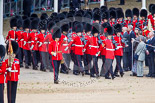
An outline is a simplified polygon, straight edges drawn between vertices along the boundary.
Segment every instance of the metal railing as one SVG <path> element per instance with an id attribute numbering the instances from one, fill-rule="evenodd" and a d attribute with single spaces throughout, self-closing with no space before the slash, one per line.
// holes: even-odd
<path id="1" fill-rule="evenodd" d="M 3 13 L 4 18 L 7 17 L 9 17 L 17 14 L 22 15 L 23 13 L 23 0 L 3 0 L 4 3 L 3 4 L 4 10 L 3 8 L 4 15 Z M 31 11 L 34 12 L 38 12 L 49 11 L 53 11 L 54 7 L 54 0 L 32 0 L 32 4 Z M 69 8 L 70 4 L 70 0 L 61 0 L 61 9 L 68 8 Z M 99 3 L 101 1 L 99 0 L 94 0 L 96 1 L 92 0 L 89 0 L 89 4 L 95 3 Z M 106 0 L 109 1 L 111 0 Z M 81 0 L 83 1 L 85 0 Z"/>

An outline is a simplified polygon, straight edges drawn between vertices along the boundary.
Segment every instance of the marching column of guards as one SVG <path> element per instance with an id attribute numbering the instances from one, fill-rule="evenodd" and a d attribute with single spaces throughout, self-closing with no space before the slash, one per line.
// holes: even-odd
<path id="1" fill-rule="evenodd" d="M 150 4 L 148 11 L 144 9 L 140 10 L 138 8 L 128 9 L 124 12 L 122 8 L 118 8 L 110 7 L 103 6 L 99 8 L 79 10 L 75 9 L 72 9 L 68 12 L 65 11 L 61 13 L 52 13 L 50 16 L 43 12 L 39 18 L 37 14 L 31 14 L 30 17 L 17 15 L 10 19 L 10 25 L 11 29 L 8 33 L 6 39 L 7 47 L 7 51 L 9 58 L 4 61 L 5 51 L 4 46 L 0 45 L 1 50 L 0 61 L 0 76 L 2 77 L 0 80 L 0 94 L 5 94 L 4 93 L 4 83 L 7 82 L 8 98 L 9 103 L 14 103 L 16 97 L 16 93 L 18 81 L 18 76 L 20 73 L 20 67 L 24 67 L 27 69 L 33 68 L 34 71 L 39 69 L 44 72 L 50 71 L 54 73 L 54 83 L 57 84 L 59 83 L 59 73 L 69 74 L 72 69 L 74 75 L 89 75 L 93 78 L 105 77 L 105 79 L 113 79 L 116 77 L 123 77 L 125 71 L 132 71 L 131 76 L 143 77 L 143 61 L 145 61 L 145 65 L 149 67 L 149 72 L 147 77 L 155 77 L 155 71 L 154 64 L 155 66 L 154 56 L 155 48 L 154 50 L 155 42 L 154 34 L 155 26 L 155 4 Z M 1 95 L 0 103 L 3 103 L 3 95 Z M 98 60 L 101 59 L 102 63 L 100 68 Z M 114 59 L 116 59 L 116 65 L 114 68 L 113 65 Z M 73 65 L 70 65 L 72 61 Z M 135 58 L 138 56 L 138 59 Z M 120 63 L 123 62 L 123 65 Z"/>

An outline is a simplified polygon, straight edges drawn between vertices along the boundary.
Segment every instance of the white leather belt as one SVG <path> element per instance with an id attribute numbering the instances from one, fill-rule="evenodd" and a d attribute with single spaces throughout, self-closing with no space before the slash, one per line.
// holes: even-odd
<path id="1" fill-rule="evenodd" d="M 18 72 L 18 70 L 11 70 L 11 72 Z"/>
<path id="2" fill-rule="evenodd" d="M 112 49 L 106 48 L 106 50 L 113 51 L 115 51 L 115 49 Z"/>
<path id="3" fill-rule="evenodd" d="M 84 47 L 84 45 L 76 45 L 74 46 L 80 47 Z"/>
<path id="4" fill-rule="evenodd" d="M 48 44 L 48 42 L 44 42 L 44 44 Z"/>
<path id="5" fill-rule="evenodd" d="M 28 42 L 26 43 L 30 43 L 32 42 Z"/>
<path id="6" fill-rule="evenodd" d="M 14 40 L 16 39 L 10 38 L 10 40 Z"/>
<path id="7" fill-rule="evenodd" d="M 97 46 L 89 45 L 89 47 L 99 48 L 99 46 Z"/>
<path id="8" fill-rule="evenodd" d="M 117 48 L 123 48 L 123 46 L 117 46 Z"/>
<path id="9" fill-rule="evenodd" d="M 21 41 L 25 40 L 23 39 L 19 40 Z"/>
<path id="10" fill-rule="evenodd" d="M 63 46 L 68 46 L 70 44 L 63 44 Z"/>

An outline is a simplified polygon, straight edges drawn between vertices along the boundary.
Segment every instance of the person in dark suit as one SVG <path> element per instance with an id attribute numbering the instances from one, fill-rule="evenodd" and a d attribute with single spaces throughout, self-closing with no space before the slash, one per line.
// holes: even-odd
<path id="1" fill-rule="evenodd" d="M 120 4 L 117 5 L 124 5 L 125 4 L 125 0 L 120 0 Z"/>
<path id="2" fill-rule="evenodd" d="M 133 49 L 132 46 L 132 41 L 131 43 L 132 39 L 132 38 L 136 38 L 135 34 L 133 30 L 133 26 L 131 25 L 128 26 L 129 38 L 129 70 L 133 69 L 132 68 L 132 61 L 133 63 L 132 56 Z"/>
<path id="3" fill-rule="evenodd" d="M 24 16 L 28 16 L 29 17 L 31 13 L 31 10 L 32 0 L 24 0 L 23 3 L 23 12 Z"/>
<path id="4" fill-rule="evenodd" d="M 124 69 L 124 71 L 128 71 L 128 68 L 129 68 L 129 46 L 128 47 L 126 47 L 123 49 L 123 69 Z M 126 41 L 128 41 L 127 43 L 129 43 L 130 39 L 128 32 L 127 32 L 127 27 L 123 27 L 122 30 L 123 31 L 123 37 Z M 129 45 L 129 44 L 128 45 Z"/>
<path id="5" fill-rule="evenodd" d="M 147 46 L 147 50 L 146 51 L 149 68 L 149 72 L 148 75 L 145 76 L 150 77 L 155 77 L 155 73 L 154 60 L 154 55 L 155 49 L 152 47 L 151 46 L 155 46 L 155 41 L 154 32 L 150 32 L 149 34 L 149 38 L 147 42 L 148 45 L 152 45 L 150 46 Z"/>

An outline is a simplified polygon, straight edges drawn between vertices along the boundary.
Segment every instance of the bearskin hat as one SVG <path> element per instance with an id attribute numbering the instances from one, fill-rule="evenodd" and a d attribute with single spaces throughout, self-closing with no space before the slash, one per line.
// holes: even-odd
<path id="1" fill-rule="evenodd" d="M 22 20 L 24 20 L 28 18 L 28 16 L 24 15 L 23 17 L 22 15 Z"/>
<path id="2" fill-rule="evenodd" d="M 124 13 L 122 9 L 123 8 L 117 8 L 116 10 L 117 14 L 117 18 L 124 18 Z"/>
<path id="3" fill-rule="evenodd" d="M 150 4 L 149 7 L 149 11 L 151 14 L 152 10 L 152 6 L 155 4 Z"/>
<path id="4" fill-rule="evenodd" d="M 19 48 L 19 46 L 17 42 L 15 41 L 11 41 L 12 48 L 13 50 L 13 54 L 18 54 Z M 9 42 L 6 47 L 7 54 L 8 54 L 9 44 Z"/>
<path id="5" fill-rule="evenodd" d="M 72 13 L 68 12 L 70 13 L 68 13 L 66 18 L 68 18 L 72 23 L 74 21 L 74 17 Z"/>
<path id="6" fill-rule="evenodd" d="M 107 34 L 108 35 L 113 35 L 114 34 L 114 30 L 113 27 L 109 26 L 108 26 L 105 31 Z"/>
<path id="7" fill-rule="evenodd" d="M 109 15 L 110 17 L 109 12 L 108 10 L 102 13 L 102 20 L 107 19 L 109 19 Z"/>
<path id="8" fill-rule="evenodd" d="M 58 26 L 55 26 L 51 29 L 53 29 L 53 36 L 52 37 L 54 41 L 55 39 L 56 38 L 61 38 L 61 30 Z"/>
<path id="9" fill-rule="evenodd" d="M 122 28 L 121 24 L 116 24 L 114 27 L 114 31 L 117 33 L 118 32 L 122 32 Z"/>
<path id="10" fill-rule="evenodd" d="M 116 10 L 116 8 L 112 7 L 111 8 L 110 6 L 109 11 Z"/>
<path id="11" fill-rule="evenodd" d="M 39 30 L 47 30 L 47 21 L 46 23 L 43 19 L 41 22 L 40 20 L 39 27 L 38 25 Z"/>
<path id="12" fill-rule="evenodd" d="M 18 15 L 14 17 L 18 18 L 17 19 L 17 28 L 23 27 L 23 21 L 21 16 Z"/>
<path id="13" fill-rule="evenodd" d="M 86 23 L 85 26 L 85 31 L 86 33 L 90 31 L 92 31 L 92 25 L 88 23 Z"/>
<path id="14" fill-rule="evenodd" d="M 42 13 L 40 17 L 41 20 L 47 19 L 48 17 L 47 13 Z"/>
<path id="15" fill-rule="evenodd" d="M 95 12 L 93 15 L 93 19 L 94 21 L 99 20 L 100 22 L 101 19 L 100 12 Z"/>
<path id="16" fill-rule="evenodd" d="M 28 18 L 24 20 L 23 23 L 23 29 L 30 28 L 30 19 Z"/>
<path id="17" fill-rule="evenodd" d="M 147 15 L 148 13 L 146 9 L 142 9 L 140 12 L 140 16 L 143 17 L 147 18 Z"/>
<path id="18" fill-rule="evenodd" d="M 132 12 L 134 13 L 132 14 L 138 17 L 139 17 L 139 9 L 137 8 L 133 8 Z"/>
<path id="19" fill-rule="evenodd" d="M 132 18 L 133 17 L 133 13 L 132 13 L 131 9 L 127 9 L 125 12 L 125 16 L 127 17 L 131 17 Z"/>
<path id="20" fill-rule="evenodd" d="M 155 13 L 155 3 L 152 7 L 152 15 L 154 15 Z"/>
<path id="21" fill-rule="evenodd" d="M 100 31 L 100 27 L 98 23 L 94 23 L 92 26 L 92 32 L 93 36 L 95 33 L 99 33 Z"/>
<path id="22" fill-rule="evenodd" d="M 0 57 L 3 58 L 4 58 L 5 54 L 5 47 L 2 45 L 0 45 Z"/>
<path id="23" fill-rule="evenodd" d="M 65 15 L 63 13 L 59 13 L 61 14 L 58 14 L 58 16 L 60 20 L 60 21 L 64 19 L 65 19 Z"/>
<path id="24" fill-rule="evenodd" d="M 93 10 L 93 14 L 95 12 L 99 12 L 101 10 L 98 8 L 94 8 Z"/>
<path id="25" fill-rule="evenodd" d="M 16 17 L 12 17 L 10 20 L 10 26 L 11 28 L 16 27 L 17 27 L 17 18 Z"/>
<path id="26" fill-rule="evenodd" d="M 111 25 L 107 22 L 108 23 L 103 23 L 101 26 L 101 33 L 106 32 L 105 29 L 106 28 Z"/>
<path id="27" fill-rule="evenodd" d="M 52 28 L 52 27 L 56 24 L 52 21 L 49 22 L 47 27 L 50 32 Z"/>
<path id="28" fill-rule="evenodd" d="M 106 6 L 101 6 L 100 11 L 103 12 L 108 10 L 108 7 Z"/>
<path id="29" fill-rule="evenodd" d="M 76 13 L 74 17 L 75 17 L 75 21 L 82 22 L 82 14 L 80 13 Z"/>
<path id="30" fill-rule="evenodd" d="M 110 13 L 110 18 L 115 18 L 116 19 L 117 18 L 117 14 L 115 10 L 111 10 Z"/>
<path id="31" fill-rule="evenodd" d="M 75 25 L 75 31 L 76 33 L 81 32 L 83 32 L 83 24 L 79 22 L 78 21 Z"/>
<path id="32" fill-rule="evenodd" d="M 31 29 L 38 29 L 39 21 L 38 17 L 37 19 L 36 17 L 35 19 L 31 21 Z"/>
<path id="33" fill-rule="evenodd" d="M 29 16 L 32 18 L 38 18 L 38 15 L 34 13 Z"/>
<path id="34" fill-rule="evenodd" d="M 90 23 L 91 21 L 91 15 L 87 13 L 84 15 L 83 22 Z"/>
<path id="35" fill-rule="evenodd" d="M 89 9 L 88 8 L 87 13 L 90 14 L 92 20 L 93 16 L 93 13 L 91 9 Z"/>
<path id="36" fill-rule="evenodd" d="M 61 23 L 61 27 L 62 33 L 63 31 L 68 32 L 69 28 L 70 28 L 69 23 L 70 22 L 64 21 L 65 22 Z"/>

